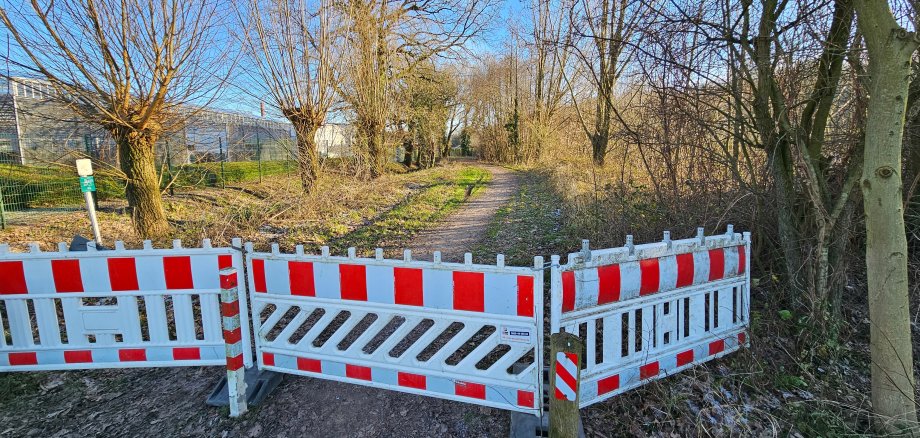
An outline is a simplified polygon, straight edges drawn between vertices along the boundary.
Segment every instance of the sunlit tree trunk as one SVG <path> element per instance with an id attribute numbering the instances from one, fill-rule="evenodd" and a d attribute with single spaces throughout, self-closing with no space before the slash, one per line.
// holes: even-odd
<path id="1" fill-rule="evenodd" d="M 865 135 L 865 154 L 862 182 L 866 220 L 866 255 L 871 329 L 870 342 L 872 365 L 872 409 L 884 419 L 877 426 L 880 432 L 894 433 L 908 427 L 917 433 L 914 378 L 908 290 L 907 249 L 903 206 L 901 170 L 902 140 L 912 56 L 918 45 L 918 37 L 898 25 L 887 3 L 875 0 L 856 0 L 859 29 L 865 38 L 869 59 L 870 90 Z"/>

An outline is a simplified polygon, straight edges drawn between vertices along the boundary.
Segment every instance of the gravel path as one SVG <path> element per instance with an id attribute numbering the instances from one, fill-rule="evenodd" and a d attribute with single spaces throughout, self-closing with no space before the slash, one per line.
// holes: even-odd
<path id="1" fill-rule="evenodd" d="M 491 437 L 508 435 L 509 414 L 505 411 L 468 404 L 313 378 L 288 375 L 266 402 L 239 419 L 229 419 L 226 409 L 209 408 L 204 401 L 224 373 L 221 367 L 195 367 L 34 373 L 21 374 L 23 379 L 36 379 L 41 389 L 27 395 L 0 402 L 0 437 L 118 436 L 271 437 Z M 517 189 L 517 180 L 512 172 L 499 167 L 483 166 L 493 173 L 493 179 L 486 189 L 439 225 L 418 238 L 416 248 L 421 259 L 435 249 L 443 251 L 444 260 L 458 260 L 485 236 L 486 228 L 497 210 L 511 198 Z"/>
<path id="2" fill-rule="evenodd" d="M 519 185 L 516 175 L 511 171 L 502 167 L 487 165 L 478 165 L 492 173 L 492 179 L 487 186 L 484 193 L 474 194 L 472 199 L 437 225 L 419 235 L 412 246 L 413 258 L 430 261 L 433 251 L 441 251 L 443 262 L 461 262 L 465 253 L 470 251 L 485 238 L 487 229 L 496 212 L 509 201 L 518 189 Z"/>

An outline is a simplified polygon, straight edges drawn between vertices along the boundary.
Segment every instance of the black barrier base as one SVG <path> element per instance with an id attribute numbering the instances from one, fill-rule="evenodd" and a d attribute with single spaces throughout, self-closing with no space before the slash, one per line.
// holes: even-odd
<path id="1" fill-rule="evenodd" d="M 267 396 L 279 385 L 282 379 L 282 374 L 269 371 L 260 371 L 255 366 L 245 370 L 246 394 L 247 405 L 252 406 L 256 406 L 262 403 Z M 207 400 L 207 405 L 219 407 L 229 405 L 229 396 L 226 377 L 223 377 L 218 383 Z"/>
<path id="2" fill-rule="evenodd" d="M 510 418 L 510 438 L 522 438 L 545 437 L 549 436 L 549 414 L 548 409 L 549 403 L 548 386 L 549 373 L 547 367 L 544 367 L 543 374 L 544 387 L 542 396 L 543 398 L 543 411 L 541 417 L 521 412 L 512 412 Z M 579 414 L 578 425 L 578 438 L 585 438 L 584 428 Z M 520 371 L 519 367 L 516 363 L 515 367 L 516 371 Z"/>

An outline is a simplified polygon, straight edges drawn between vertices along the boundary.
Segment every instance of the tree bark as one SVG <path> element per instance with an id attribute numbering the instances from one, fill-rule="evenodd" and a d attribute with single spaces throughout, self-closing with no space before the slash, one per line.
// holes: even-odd
<path id="1" fill-rule="evenodd" d="M 296 138 L 298 157 L 297 157 L 299 173 L 304 193 L 309 193 L 314 189 L 316 180 L 318 175 L 318 155 L 315 140 L 316 128 L 304 128 L 303 130 L 299 129 L 296 130 Z"/>
<path id="2" fill-rule="evenodd" d="M 112 133 L 118 147 L 120 167 L 126 178 L 126 196 L 134 227 L 136 231 L 141 237 L 154 239 L 165 236 L 169 230 L 169 225 L 163 207 L 157 172 L 154 160 L 157 135 L 138 131 L 128 128 L 115 128 Z"/>
<path id="3" fill-rule="evenodd" d="M 871 328 L 870 345 L 872 364 L 872 403 L 874 412 L 884 419 L 876 425 L 883 433 L 897 433 L 908 427 L 917 433 L 915 395 L 908 289 L 907 246 L 903 208 L 901 150 L 912 55 L 918 45 L 916 35 L 907 32 L 896 23 L 887 2 L 858 0 L 856 4 L 859 27 L 865 38 L 869 62 L 870 87 L 865 136 L 865 155 L 863 167 L 862 188 L 866 218 L 866 254 Z"/>

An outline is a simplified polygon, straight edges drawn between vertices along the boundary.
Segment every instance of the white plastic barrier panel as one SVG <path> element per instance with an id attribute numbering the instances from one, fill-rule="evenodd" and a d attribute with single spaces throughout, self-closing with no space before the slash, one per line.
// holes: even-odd
<path id="1" fill-rule="evenodd" d="M 41 252 L 37 244 L 32 244 L 29 253 L 10 252 L 8 245 L 0 245 L 0 322 L 4 336 L 0 336 L 0 371 L 60 370 L 69 369 L 219 365 L 227 365 L 220 301 L 220 269 L 233 266 L 241 270 L 243 263 L 241 251 L 230 248 L 212 248 L 208 240 L 204 240 L 201 248 L 184 248 L 175 240 L 171 249 L 155 249 L 146 241 L 143 249 L 125 249 L 122 242 L 116 242 L 115 250 L 99 250 L 90 242 L 87 251 L 68 251 L 66 244 L 60 243 L 58 252 Z M 250 341 L 248 319 L 243 313 L 241 326 L 232 336 L 240 336 L 246 346 Z M 248 367 L 253 363 L 248 347 L 243 353 L 243 361 Z"/>
<path id="2" fill-rule="evenodd" d="M 559 256 L 553 256 L 551 282 L 551 329 L 554 334 L 562 330 L 583 337 L 586 346 L 581 381 L 580 405 L 584 407 L 657 379 L 734 351 L 747 343 L 746 332 L 749 323 L 750 255 L 750 233 L 735 234 L 730 226 L 727 234 L 705 237 L 700 229 L 697 238 L 671 241 L 667 232 L 663 242 L 633 246 L 629 235 L 626 247 L 590 251 L 585 240 L 582 252 L 570 254 L 567 264 L 559 266 Z"/>
<path id="3" fill-rule="evenodd" d="M 375 258 L 357 258 L 352 247 L 347 257 L 332 257 L 324 246 L 321 255 L 306 255 L 299 245 L 295 254 L 280 254 L 276 244 L 270 253 L 253 252 L 251 244 L 247 244 L 247 258 L 259 368 L 443 398 L 535 414 L 541 410 L 542 352 L 542 258 L 535 258 L 535 267 L 505 267 L 502 255 L 494 266 L 473 264 L 468 253 L 464 264 L 441 263 L 437 252 L 434 262 L 413 261 L 408 250 L 403 260 L 384 259 L 382 250 L 378 249 Z"/>

